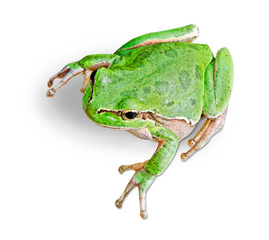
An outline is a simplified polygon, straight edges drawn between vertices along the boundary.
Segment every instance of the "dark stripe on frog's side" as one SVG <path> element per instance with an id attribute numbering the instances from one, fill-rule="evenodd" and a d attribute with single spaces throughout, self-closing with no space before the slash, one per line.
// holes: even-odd
<path id="1" fill-rule="evenodd" d="M 171 121 L 176 119 L 177 120 L 182 120 L 187 123 L 191 122 L 189 120 L 184 118 L 185 117 L 178 117 L 173 119 L 171 118 L 167 118 L 156 113 L 157 112 L 147 111 L 139 111 L 136 118 L 140 118 L 143 120 L 149 119 L 152 120 L 161 125 L 166 121 Z M 113 114 L 117 116 L 122 116 L 122 114 L 123 110 L 114 110 L 104 109 L 100 109 L 96 112 L 99 114 L 105 113 L 109 113 Z M 132 120 L 131 118 L 130 121 Z"/>
<path id="2" fill-rule="evenodd" d="M 177 136 L 179 140 L 180 140 L 186 137 L 194 129 L 196 125 L 193 125 L 184 119 L 169 119 L 150 111 L 140 111 L 138 115 L 138 117 L 144 120 L 145 120 L 149 119 L 153 121 L 157 124 L 165 127 L 169 129 L 174 132 Z M 145 136 L 145 133 L 143 129 L 133 129 L 131 130 L 127 130 L 132 134 L 141 137 L 145 139 L 149 139 L 149 135 L 147 133 Z M 122 111 L 118 111 L 103 109 L 99 109 L 97 114 L 107 113 L 111 113 L 117 115 L 115 116 L 120 116 L 122 115 Z M 124 127 L 120 129 L 124 130 Z"/>
<path id="3" fill-rule="evenodd" d="M 98 69 L 94 70 L 91 74 L 90 78 L 91 90 L 91 95 L 89 101 L 88 99 L 88 103 L 92 100 L 94 88 L 95 82 L 95 76 Z"/>
<path id="4" fill-rule="evenodd" d="M 122 114 L 122 110 L 115 110 L 117 111 L 113 110 L 103 109 L 99 109 L 97 113 L 99 114 L 106 113 L 111 113 L 117 116 L 121 116 Z M 141 111 L 137 114 L 137 118 L 138 117 L 144 120 L 149 119 L 147 118 L 153 119 L 152 115 L 153 113 L 148 111 L 146 112 Z"/>

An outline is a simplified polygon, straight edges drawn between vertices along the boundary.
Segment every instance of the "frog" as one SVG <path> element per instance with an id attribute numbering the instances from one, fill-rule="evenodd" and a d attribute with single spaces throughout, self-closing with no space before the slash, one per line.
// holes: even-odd
<path id="1" fill-rule="evenodd" d="M 199 28 L 191 24 L 186 26 L 163 31 L 148 33 L 132 39 L 122 46 L 112 54 L 97 54 L 89 55 L 76 62 L 69 63 L 60 71 L 49 79 L 47 96 L 51 97 L 72 78 L 78 75 L 84 75 L 84 81 L 81 90 L 83 94 L 82 106 L 87 116 L 98 125 L 112 129 L 125 130 L 142 139 L 157 141 L 158 146 L 150 159 L 129 165 L 123 165 L 118 168 L 120 173 L 130 170 L 134 170 L 134 174 L 120 197 L 115 201 L 116 207 L 121 208 L 124 200 L 128 194 L 133 188 L 137 187 L 139 191 L 140 216 L 145 220 L 148 216 L 146 206 L 146 197 L 148 190 L 152 184 L 167 168 L 176 154 L 180 142 L 191 134 L 200 121 L 205 120 L 196 135 L 187 141 L 190 148 L 187 152 L 181 154 L 181 160 L 185 161 L 209 142 L 211 138 L 223 128 L 231 95 L 233 83 L 233 61 L 229 50 L 224 47 L 217 52 L 215 57 L 207 44 L 192 43 L 199 36 Z M 55 80 L 59 80 L 58 85 L 53 86 Z"/>

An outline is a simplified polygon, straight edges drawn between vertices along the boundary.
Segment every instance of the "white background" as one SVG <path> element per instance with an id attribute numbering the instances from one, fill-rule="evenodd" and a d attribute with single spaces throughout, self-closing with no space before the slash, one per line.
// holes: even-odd
<path id="1" fill-rule="evenodd" d="M 199 1 L 63 1 L 6 1 L 1 4 L 1 60 L 1 102 L 0 217 L 0 240 L 15 239 L 58 239 L 182 239 L 186 240 L 258 239 L 269 239 L 269 196 L 268 192 L 269 178 L 268 137 L 268 92 L 269 86 L 268 71 L 269 67 L 268 54 L 268 8 L 265 1 L 211 1 L 207 0 Z M 96 125 L 87 118 L 81 107 L 82 95 L 79 90 L 83 81 L 82 77 L 74 78 L 51 99 L 45 97 L 47 80 L 67 63 L 78 60 L 88 54 L 111 53 L 130 39 L 145 33 L 180 27 L 189 24 L 196 24 L 200 29 L 200 36 L 195 42 L 209 44 L 215 54 L 220 47 L 228 47 L 233 56 L 235 68 L 234 87 L 224 130 L 212 139 L 210 143 L 185 163 L 180 162 L 180 154 L 188 149 L 186 140 L 182 142 L 174 160 L 164 174 L 157 179 L 149 190 L 147 202 L 149 216 L 147 220 L 140 219 L 137 189 L 132 191 L 120 210 L 115 207 L 114 202 L 119 197 L 133 173 L 129 171 L 121 175 L 116 171 L 120 165 L 140 162 L 150 158 L 156 147 L 156 143 L 139 139 L 126 132 L 106 129 Z"/>

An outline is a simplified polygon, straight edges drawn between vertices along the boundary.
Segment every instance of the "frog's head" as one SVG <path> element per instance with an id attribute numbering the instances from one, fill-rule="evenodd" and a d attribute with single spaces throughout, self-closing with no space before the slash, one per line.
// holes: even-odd
<path id="1" fill-rule="evenodd" d="M 154 122 L 146 116 L 148 114 L 142 111 L 142 104 L 137 95 L 136 91 L 130 86 L 130 82 L 126 80 L 126 73 L 122 74 L 122 71 L 112 71 L 109 69 L 101 68 L 92 74 L 91 81 L 86 90 L 83 99 L 83 107 L 88 117 L 98 124 L 106 127 L 127 130 L 153 126 Z"/>

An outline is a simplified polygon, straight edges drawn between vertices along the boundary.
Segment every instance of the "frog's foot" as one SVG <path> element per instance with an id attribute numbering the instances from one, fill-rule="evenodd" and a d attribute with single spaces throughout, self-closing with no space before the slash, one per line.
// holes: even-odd
<path id="1" fill-rule="evenodd" d="M 137 172 L 136 172 L 127 185 L 122 195 L 115 201 L 116 207 L 121 208 L 122 204 L 124 200 L 128 194 L 133 188 L 137 186 L 139 191 L 140 211 L 140 216 L 144 219 L 146 219 L 148 215 L 147 216 L 146 205 L 146 193 L 148 189 L 156 177 L 156 176 L 149 173 L 144 169 L 142 169 Z"/>
<path id="2" fill-rule="evenodd" d="M 135 171 L 136 172 L 137 172 L 142 169 L 143 169 L 144 166 L 146 162 L 141 162 L 143 163 L 137 163 L 130 165 L 121 165 L 118 169 L 118 171 L 122 174 L 123 172 L 131 169 Z"/>
<path id="3" fill-rule="evenodd" d="M 84 81 L 83 86 L 80 90 L 84 93 L 91 79 L 91 74 L 96 70 L 102 67 L 109 67 L 111 63 L 115 58 L 119 57 L 118 55 L 110 54 L 96 54 L 94 55 L 89 55 L 80 60 L 80 61 L 67 64 L 60 72 L 51 77 L 48 83 L 48 87 L 52 87 L 53 84 L 55 80 L 59 79 L 60 80 L 59 84 L 52 88 L 47 91 L 47 96 L 50 97 L 54 96 L 55 92 L 61 87 L 66 84 L 69 80 L 75 76 L 82 74 L 84 74 Z"/>
<path id="4" fill-rule="evenodd" d="M 188 144 L 191 148 L 190 150 L 185 153 L 181 153 L 181 160 L 184 161 L 191 157 L 191 156 L 205 145 L 212 137 L 215 134 L 221 130 L 224 124 L 225 119 L 227 111 L 227 108 L 221 115 L 216 118 L 212 119 L 208 118 L 207 119 L 202 127 L 193 139 L 188 140 Z"/>
<path id="5" fill-rule="evenodd" d="M 69 80 L 75 76 L 82 74 L 85 72 L 85 69 L 78 67 L 77 66 L 73 68 L 73 67 L 67 65 L 66 67 L 65 67 L 59 72 L 50 78 L 48 82 L 48 87 L 52 87 L 53 84 L 56 79 L 61 79 L 61 81 L 54 87 L 49 89 L 47 92 L 46 96 L 49 97 L 53 97 L 57 90 L 67 83 Z"/>

